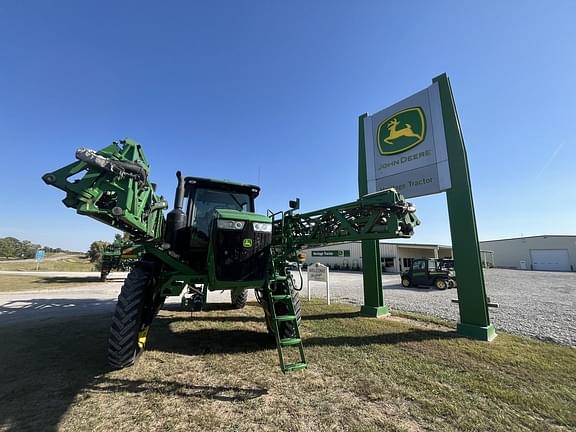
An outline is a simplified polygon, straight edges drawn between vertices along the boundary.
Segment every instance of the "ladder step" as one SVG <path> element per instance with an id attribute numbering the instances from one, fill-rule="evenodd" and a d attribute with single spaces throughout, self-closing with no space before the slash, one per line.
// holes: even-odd
<path id="1" fill-rule="evenodd" d="M 302 362 L 297 362 L 299 363 L 294 363 L 285 365 L 284 368 L 284 372 L 290 372 L 299 370 L 303 369 L 307 367 L 307 364 Z"/>
<path id="2" fill-rule="evenodd" d="M 291 295 L 287 294 L 285 295 L 272 295 L 272 299 L 275 300 L 289 300 L 291 299 Z"/>
<path id="3" fill-rule="evenodd" d="M 279 321 L 292 321 L 296 320 L 296 316 L 294 315 L 283 315 L 279 316 L 276 316 L 276 320 Z"/>
<path id="4" fill-rule="evenodd" d="M 280 339 L 280 344 L 283 346 L 292 346 L 297 345 L 301 343 L 301 339 L 299 338 L 283 338 L 285 339 Z"/>

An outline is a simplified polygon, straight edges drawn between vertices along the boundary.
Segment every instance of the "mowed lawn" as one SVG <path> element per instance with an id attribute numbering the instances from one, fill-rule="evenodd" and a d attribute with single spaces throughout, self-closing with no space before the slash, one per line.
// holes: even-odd
<path id="1" fill-rule="evenodd" d="M 40 263 L 36 263 L 34 259 L 26 260 L 0 261 L 0 270 L 11 271 L 36 271 L 37 267 L 39 271 L 49 271 L 72 272 L 76 271 L 81 272 L 85 272 L 96 271 L 96 266 L 86 256 L 80 255 L 76 255 L 72 256 L 68 255 L 64 255 L 45 260 Z"/>
<path id="2" fill-rule="evenodd" d="M 241 310 L 228 310 L 224 307 L 192 315 L 176 309 L 161 312 L 151 331 L 149 349 L 134 367 L 120 371 L 107 370 L 105 355 L 109 316 L 91 316 L 79 319 L 0 327 L 0 429 L 14 431 L 305 431 L 515 431 L 575 430 L 576 426 L 576 349 L 502 334 L 492 343 L 478 342 L 456 337 L 452 328 L 404 315 L 383 319 L 359 318 L 356 307 L 344 305 L 328 306 L 315 302 L 304 304 L 303 334 L 310 368 L 284 376 L 279 370 L 276 350 L 265 332 L 261 309 L 254 303 Z"/>
<path id="3" fill-rule="evenodd" d="M 18 291 L 41 290 L 46 290 L 66 288 L 76 288 L 80 286 L 88 286 L 95 287 L 106 286 L 106 282 L 100 282 L 99 276 L 40 276 L 26 275 L 0 274 L 0 293 Z"/>

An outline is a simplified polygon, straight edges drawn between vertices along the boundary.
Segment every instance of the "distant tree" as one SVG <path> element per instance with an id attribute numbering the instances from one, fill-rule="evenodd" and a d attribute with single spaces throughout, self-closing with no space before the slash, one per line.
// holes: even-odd
<path id="1" fill-rule="evenodd" d="M 22 251 L 22 243 L 17 239 L 13 237 L 7 237 L 0 239 L 0 255 L 7 258 L 12 257 L 21 257 Z"/>
<path id="2" fill-rule="evenodd" d="M 114 241 L 118 241 L 118 242 L 122 241 L 126 241 L 131 240 L 131 237 L 129 233 L 123 232 L 122 234 L 118 233 L 115 234 Z"/>
<path id="3" fill-rule="evenodd" d="M 90 248 L 87 253 L 89 257 L 91 262 L 94 262 L 99 263 L 101 260 L 102 255 L 105 249 L 109 244 L 108 242 L 100 240 L 96 241 L 94 241 L 90 246 Z"/>
<path id="4" fill-rule="evenodd" d="M 37 250 L 42 248 L 42 246 L 38 244 L 35 244 L 27 240 L 24 240 L 20 242 L 20 247 L 19 256 L 25 258 L 34 258 Z"/>

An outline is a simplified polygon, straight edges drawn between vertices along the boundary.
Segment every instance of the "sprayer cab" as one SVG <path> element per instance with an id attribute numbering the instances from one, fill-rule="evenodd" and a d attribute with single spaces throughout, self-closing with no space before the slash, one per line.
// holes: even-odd
<path id="1" fill-rule="evenodd" d="M 165 237 L 165 242 L 169 244 L 171 249 L 195 267 L 205 264 L 213 230 L 215 236 L 219 230 L 239 231 L 238 227 L 243 226 L 243 222 L 254 217 L 258 219 L 264 218 L 269 219 L 264 216 L 255 215 L 254 201 L 260 192 L 260 188 L 254 185 L 228 182 L 196 177 L 182 177 L 181 173 L 177 172 L 178 185 L 176 191 L 174 209 L 167 214 Z"/>

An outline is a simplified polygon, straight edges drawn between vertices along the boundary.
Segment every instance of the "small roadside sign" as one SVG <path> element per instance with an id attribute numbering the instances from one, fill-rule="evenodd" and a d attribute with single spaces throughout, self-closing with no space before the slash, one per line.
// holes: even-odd
<path id="1" fill-rule="evenodd" d="M 41 262 L 44 260 L 45 256 L 45 251 L 41 249 L 39 249 L 36 251 L 35 258 L 36 262 Z"/>
<path id="2" fill-rule="evenodd" d="M 310 284 L 311 281 L 318 281 L 326 283 L 326 288 L 327 304 L 330 305 L 330 288 L 329 267 L 319 263 L 315 263 L 307 267 L 307 282 L 308 300 L 310 301 L 311 297 Z"/>
<path id="3" fill-rule="evenodd" d="M 40 262 L 41 262 L 44 260 L 45 256 L 45 251 L 41 249 L 38 249 L 35 254 L 36 267 L 36 271 L 38 271 Z"/>

